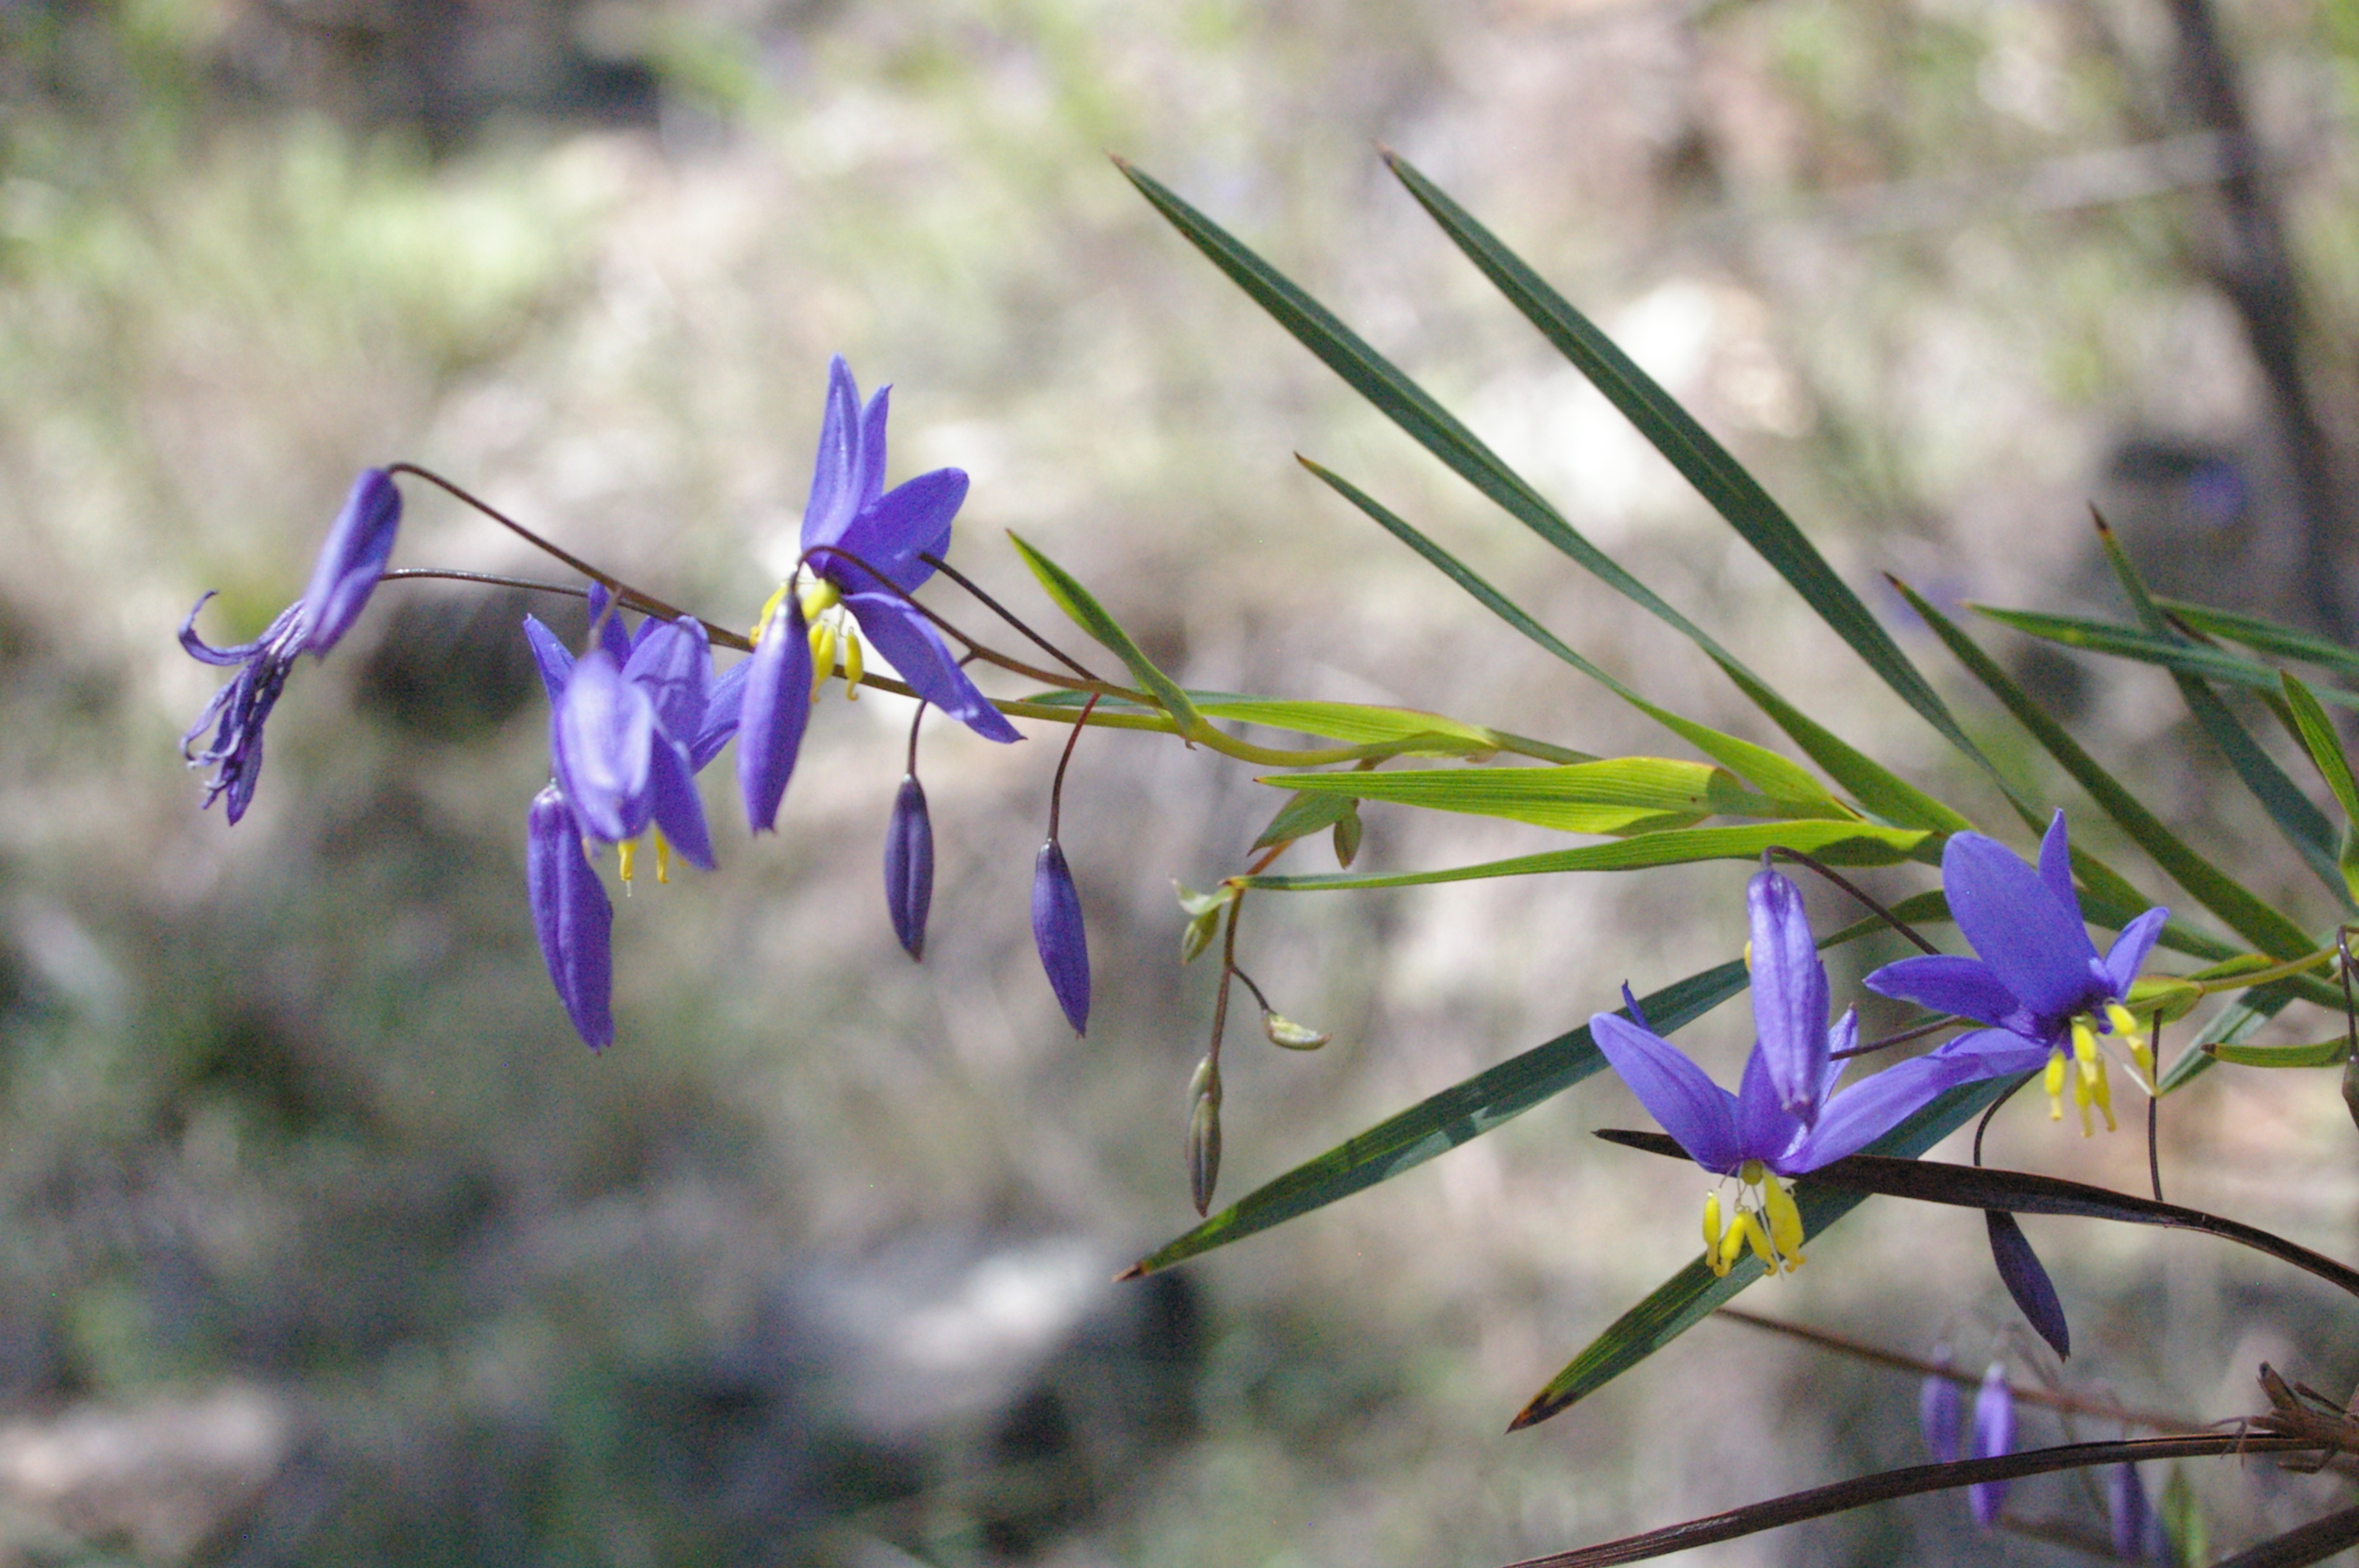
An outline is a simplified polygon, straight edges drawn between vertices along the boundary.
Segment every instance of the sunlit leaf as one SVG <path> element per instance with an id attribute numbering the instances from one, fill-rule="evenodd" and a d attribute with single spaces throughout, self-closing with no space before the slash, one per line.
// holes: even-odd
<path id="1" fill-rule="evenodd" d="M 1194 731 L 1199 720 L 1186 693 L 1153 663 L 1121 626 L 1076 578 L 1011 531 L 1011 542 L 1052 600 L 1085 632 L 1121 659 L 1131 674 L 1173 719 L 1183 738 Z"/>
<path id="2" fill-rule="evenodd" d="M 1746 790 L 1727 770 L 1699 763 L 1650 758 L 1624 758 L 1569 766 L 1278 775 L 1259 780 L 1305 792 L 1449 811 L 1496 816 L 1571 832 L 1611 834 L 1641 826 L 1676 827 L 1714 815 L 1748 818 L 1830 817 L 1838 814 L 1827 806 L 1795 807 Z"/>
<path id="3" fill-rule="evenodd" d="M 1795 848 L 1836 865 L 1891 865 L 1925 849 L 1931 835 L 1922 830 L 1892 828 L 1871 824 L 1814 821 L 1694 828 L 1640 834 L 1621 841 L 1432 871 L 1380 874 L 1265 875 L 1239 879 L 1247 888 L 1299 892 L 1420 886 L 1505 876 L 1595 871 L 1628 871 L 1716 859 L 1752 860 L 1770 848 Z"/>

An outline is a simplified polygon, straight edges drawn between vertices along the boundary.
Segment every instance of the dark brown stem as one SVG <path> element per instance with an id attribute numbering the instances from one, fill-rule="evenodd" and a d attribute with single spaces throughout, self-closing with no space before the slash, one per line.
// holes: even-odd
<path id="1" fill-rule="evenodd" d="M 1928 955 L 1938 955 L 1938 949 L 1913 927 L 1848 879 L 1815 858 L 1804 852 L 1783 847 L 1773 847 L 1765 854 L 1803 864 L 1832 885 L 1840 889 Z"/>
<path id="2" fill-rule="evenodd" d="M 921 551 L 918 558 L 949 578 L 1025 637 L 1084 680 L 1096 682 L 1099 678 L 1035 630 L 977 584 L 938 556 Z"/>

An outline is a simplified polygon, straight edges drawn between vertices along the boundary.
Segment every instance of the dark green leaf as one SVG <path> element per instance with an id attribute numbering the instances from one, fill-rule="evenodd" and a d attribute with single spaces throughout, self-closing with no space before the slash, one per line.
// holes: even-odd
<path id="1" fill-rule="evenodd" d="M 1278 843 L 1303 838 L 1333 826 L 1351 814 L 1355 809 L 1352 796 L 1299 791 L 1292 794 L 1251 845 L 1254 849 L 1265 848 Z"/>
<path id="2" fill-rule="evenodd" d="M 2156 603 L 2174 618 L 2201 632 L 2239 643 L 2269 655 L 2330 668 L 2345 674 L 2359 676 L 2359 652 L 2312 633 L 2250 615 L 2218 609 L 2171 598 L 2157 598 Z"/>
<path id="3" fill-rule="evenodd" d="M 1125 1277 L 1143 1276 L 1234 1242 L 1392 1178 L 1510 1120 L 1599 1071 L 1605 1064 L 1586 1024 L 1415 1104 L 1272 1181 L 1136 1263 Z M 1744 964 L 1732 960 L 1687 977 L 1643 998 L 1641 1005 L 1654 1029 L 1668 1035 L 1747 988 Z"/>

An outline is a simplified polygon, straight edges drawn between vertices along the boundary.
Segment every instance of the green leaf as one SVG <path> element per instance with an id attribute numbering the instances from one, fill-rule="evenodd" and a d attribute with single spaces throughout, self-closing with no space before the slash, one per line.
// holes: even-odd
<path id="1" fill-rule="evenodd" d="M 2284 992 L 2270 988 L 2250 993 L 2216 1017 L 2200 1032 L 2195 1042 L 2164 1072 L 2157 1085 L 2157 1095 L 2169 1095 L 2215 1065 L 2217 1060 L 2205 1046 L 2240 1044 L 2266 1024 L 2292 999 Z"/>
<path id="2" fill-rule="evenodd" d="M 1138 1277 L 1245 1238 L 1392 1178 L 1482 1134 L 1598 1072 L 1605 1064 L 1585 1024 L 1412 1106 L 1273 1180 L 1134 1264 L 1124 1277 Z M 1730 961 L 1693 975 L 1643 998 L 1641 1007 L 1658 1032 L 1672 1033 L 1747 988 L 1748 976 L 1742 961 Z"/>
<path id="3" fill-rule="evenodd" d="M 1610 834 L 1646 827 L 1665 828 L 1687 826 L 1711 816 L 1782 819 L 1798 816 L 1825 817 L 1835 814 L 1830 807 L 1797 808 L 1744 789 L 1727 770 L 1700 763 L 1648 758 L 1627 758 L 1569 766 L 1293 774 L 1263 776 L 1258 781 L 1310 792 L 1505 818 L 1570 832 Z"/>
<path id="4" fill-rule="evenodd" d="M 1171 717 L 1184 739 L 1196 731 L 1201 722 L 1187 694 L 1148 659 L 1111 614 L 1074 577 L 1011 530 L 1008 538 L 1052 600 L 1083 630 L 1115 655 Z"/>
<path id="5" fill-rule="evenodd" d="M 2290 672 L 2280 672 L 2281 687 L 2305 747 L 2341 809 L 2347 824 L 2359 823 L 2359 788 L 2332 721 L 2325 712 L 2313 690 Z"/>
<path id="6" fill-rule="evenodd" d="M 1280 699 L 1183 688 L 1184 694 L 1203 717 L 1267 726 L 1354 744 L 1398 746 L 1398 755 L 1426 755 L 1481 759 L 1504 750 L 1566 764 L 1597 759 L 1590 754 L 1415 709 L 1325 701 Z M 1023 700 L 1040 706 L 1076 709 L 1089 700 L 1088 692 L 1060 691 L 1036 693 Z M 1100 716 L 1127 710 L 1147 715 L 1155 709 L 1111 697 L 1100 700 Z"/>
<path id="7" fill-rule="evenodd" d="M 2322 666 L 2349 675 L 2359 676 L 2359 652 L 2328 639 L 2258 617 L 2159 596 L 2155 602 L 2173 617 L 2199 631 L 2236 642 L 2272 656 Z"/>
<path id="8" fill-rule="evenodd" d="M 2278 672 L 2270 666 L 2214 647 L 2129 626 L 2081 617 L 1970 604 L 1967 608 L 1985 618 L 2045 641 L 2084 651 L 2157 665 L 2180 674 L 2273 692 L 2279 688 Z M 2340 706 L 2359 708 L 2359 694 L 2328 688 L 2327 698 Z"/>
<path id="9" fill-rule="evenodd" d="M 2325 818 L 2258 743 L 2209 686 L 2197 676 L 2174 669 L 2170 676 L 2191 712 L 2287 841 L 2348 913 L 2359 911 L 2336 864 L 2335 844 Z M 2141 626 L 2147 633 L 2195 645 L 2169 626 L 2116 535 L 2099 513 L 2096 522 L 2100 546 Z"/>
<path id="10" fill-rule="evenodd" d="M 2207 1049 L 2215 1059 L 2234 1065 L 2263 1068 L 2314 1068 L 2339 1065 L 2351 1059 L 2351 1043 L 2347 1035 L 2317 1043 L 2256 1045 L 2249 1044 L 2217 1044 Z"/>
<path id="11" fill-rule="evenodd" d="M 1351 483 L 1308 459 L 1297 459 L 1304 467 L 1449 577 L 1499 618 L 1552 654 L 1684 739 L 1766 794 L 1793 804 L 1839 803 L 1815 778 L 1792 761 L 1767 749 L 1705 726 L 1659 708 L 1566 645 L 1472 570 Z"/>
<path id="12" fill-rule="evenodd" d="M 2103 769 L 1972 640 L 1914 590 L 1895 578 L 1895 586 L 1962 662 L 2119 826 L 2175 879 L 2231 927 L 2262 951 L 2283 959 L 2313 950 L 2300 927 L 2258 898 L 2186 844 Z"/>
<path id="13" fill-rule="evenodd" d="M 1594 1393 L 1665 1346 L 1763 1275 L 1763 1265 L 1748 1253 L 1725 1277 L 1715 1277 L 1699 1257 L 1614 1322 L 1538 1393 L 1510 1426 L 1518 1430 L 1551 1417 Z M 1870 1146 L 1870 1152 L 1905 1159 L 1916 1157 L 2031 1076 L 2028 1073 L 2010 1079 L 1984 1080 L 1952 1088 Z M 1806 1177 L 1795 1188 L 1807 1239 L 1815 1245 L 1825 1230 L 1864 1201 L 1867 1194 L 1813 1186 Z"/>
<path id="14" fill-rule="evenodd" d="M 1505 245 L 1403 158 L 1387 152 L 1387 165 L 1458 246 L 1558 350 L 1579 368 L 1734 529 L 1877 674 L 1935 729 L 1969 757 L 1981 757 L 1940 698 L 1868 609 L 1770 495 L 1678 402 Z"/>
<path id="15" fill-rule="evenodd" d="M 1743 692 L 1807 754 L 1863 806 L 1898 826 L 1922 827 L 1943 834 L 1972 828 L 1971 820 L 1901 778 L 1805 716 L 1777 694 L 1742 673 L 1731 671 L 1730 675 Z"/>
<path id="16" fill-rule="evenodd" d="M 1280 842 L 1300 839 L 1331 827 L 1354 812 L 1354 803 L 1350 796 L 1299 790 L 1289 798 L 1250 847 L 1259 850 Z"/>
<path id="17" fill-rule="evenodd" d="M 1621 841 L 1427 872 L 1359 875 L 1258 876 L 1237 879 L 1246 888 L 1295 892 L 1335 891 L 1418 886 L 1504 876 L 1594 871 L 1629 871 L 1717 859 L 1752 860 L 1770 848 L 1796 848 L 1834 865 L 1889 865 L 1911 858 L 1925 847 L 1932 836 L 1923 830 L 1893 828 L 1871 824 L 1817 821 L 1693 828 L 1640 834 Z"/>

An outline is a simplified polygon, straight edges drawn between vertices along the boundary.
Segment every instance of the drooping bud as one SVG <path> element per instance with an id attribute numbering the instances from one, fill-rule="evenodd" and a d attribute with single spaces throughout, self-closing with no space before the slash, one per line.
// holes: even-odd
<path id="1" fill-rule="evenodd" d="M 774 830 L 778 809 L 794 769 L 809 717 L 813 661 L 799 605 L 793 593 L 777 594 L 762 624 L 743 690 L 737 761 L 740 791 L 751 832 Z"/>
<path id="2" fill-rule="evenodd" d="M 889 823 L 884 854 L 884 875 L 888 909 L 896 936 L 912 959 L 921 960 L 933 882 L 933 843 L 927 797 L 915 776 L 906 776 L 899 788 Z"/>
<path id="3" fill-rule="evenodd" d="M 1331 1033 L 1319 1031 L 1292 1021 L 1265 1009 L 1263 1013 L 1263 1026 L 1265 1036 L 1275 1046 L 1297 1051 L 1314 1051 L 1331 1042 Z"/>
<path id="4" fill-rule="evenodd" d="M 2161 1535 L 2159 1515 L 2152 1510 L 2134 1464 L 2125 1463 L 2112 1467 L 2107 1477 L 2106 1494 L 2113 1548 L 2116 1558 L 2126 1562 L 2167 1562 L 2167 1550 L 2158 1556 L 2153 1549 Z"/>
<path id="5" fill-rule="evenodd" d="M 1192 1104 L 1186 1151 L 1192 1201 L 1200 1217 L 1207 1212 L 1216 1185 L 1221 1154 L 1221 1129 L 1219 1116 L 1222 1094 L 1217 1067 L 1209 1057 L 1199 1063 L 1191 1084 Z"/>
<path id="6" fill-rule="evenodd" d="M 1085 1034 L 1090 1003 L 1091 978 L 1082 913 L 1077 889 L 1061 845 L 1053 838 L 1038 851 L 1031 900 L 1031 920 L 1037 948 L 1054 995 L 1077 1034 Z"/>
<path id="7" fill-rule="evenodd" d="M 529 809 L 527 862 L 528 900 L 539 942 L 553 984 L 578 1035 L 595 1051 L 612 1043 L 611 941 L 611 905 L 584 851 L 581 827 L 562 792 L 552 783 L 536 797 Z"/>
<path id="8" fill-rule="evenodd" d="M 1920 1386 L 1918 1407 L 1920 1426 L 1929 1452 L 1936 1462 L 1947 1463 L 1956 1460 L 1963 1403 L 1960 1388 L 1954 1378 L 1939 1374 L 1928 1376 Z M 1932 1359 L 1936 1366 L 1947 1368 L 1951 1364 L 1947 1345 L 1937 1347 Z"/>
<path id="9" fill-rule="evenodd" d="M 2068 1359 L 2070 1349 L 2069 1328 L 2058 1293 L 2013 1213 L 1989 1209 L 1985 1218 L 1994 1262 L 2001 1280 L 2029 1323 L 2062 1359 Z"/>
<path id="10" fill-rule="evenodd" d="M 1994 1361 L 1985 1373 L 1975 1401 L 1972 1457 L 1979 1459 L 1999 1457 L 2013 1452 L 2016 1422 L 2013 1396 L 2004 1363 Z M 1992 1527 L 1999 1517 L 2008 1485 L 2005 1481 L 1979 1483 L 1969 1488 L 1969 1504 L 1976 1522 L 1984 1528 Z"/>
<path id="11" fill-rule="evenodd" d="M 1348 811 L 1335 822 L 1332 830 L 1332 845 L 1339 866 L 1347 869 L 1356 858 L 1362 839 L 1362 824 L 1355 802 L 1351 803 Z"/>

